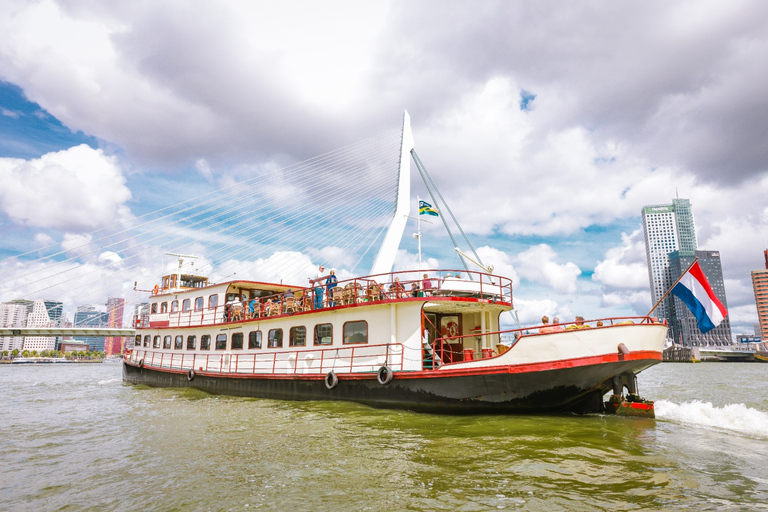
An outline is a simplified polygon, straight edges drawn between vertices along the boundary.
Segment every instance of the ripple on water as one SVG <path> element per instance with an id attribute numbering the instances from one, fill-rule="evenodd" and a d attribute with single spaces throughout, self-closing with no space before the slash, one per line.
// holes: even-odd
<path id="1" fill-rule="evenodd" d="M 652 374 L 658 385 L 653 392 L 661 412 L 659 421 L 599 416 L 444 416 L 375 409 L 351 403 L 278 401 L 214 396 L 192 389 L 174 390 L 122 385 L 118 367 L 96 364 L 87 369 L 70 366 L 62 371 L 7 372 L 0 368 L 0 386 L 7 390 L 2 402 L 13 414 L 0 416 L 0 510 L 224 510 L 249 508 L 335 510 L 457 510 L 518 509 L 538 511 L 593 510 L 756 509 L 768 501 L 768 441 L 708 427 L 674 418 L 675 404 L 693 403 L 689 397 L 659 394 L 676 375 Z M 727 415 L 732 411 L 719 402 L 712 406 L 713 417 Z M 747 419 L 752 412 L 763 414 L 759 404 L 746 404 Z"/>

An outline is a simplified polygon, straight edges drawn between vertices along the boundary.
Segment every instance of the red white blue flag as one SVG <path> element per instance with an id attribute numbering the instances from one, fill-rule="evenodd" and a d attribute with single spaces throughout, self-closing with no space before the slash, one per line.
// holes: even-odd
<path id="1" fill-rule="evenodd" d="M 719 325 L 728 313 L 726 308 L 716 296 L 708 282 L 698 262 L 695 262 L 672 289 L 671 292 L 682 300 L 688 307 L 696 318 L 701 333 L 707 333 Z"/>

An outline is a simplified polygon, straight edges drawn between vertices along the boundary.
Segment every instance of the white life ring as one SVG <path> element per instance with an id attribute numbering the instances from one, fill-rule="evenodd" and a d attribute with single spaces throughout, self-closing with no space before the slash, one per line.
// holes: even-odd
<path id="1" fill-rule="evenodd" d="M 458 335 L 459 329 L 459 327 L 457 323 L 453 321 L 450 321 L 446 326 L 448 331 L 449 337 L 454 338 Z"/>

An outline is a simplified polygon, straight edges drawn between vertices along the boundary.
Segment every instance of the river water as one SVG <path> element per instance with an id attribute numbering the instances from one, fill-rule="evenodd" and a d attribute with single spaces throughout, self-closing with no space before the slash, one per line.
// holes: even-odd
<path id="1" fill-rule="evenodd" d="M 589 511 L 596 510 L 768 510 L 768 363 L 662 363 L 639 375 L 641 394 L 657 401 L 657 420 L 600 416 L 445 416 L 376 409 L 349 403 L 280 401 L 212 396 L 195 390 L 159 389 L 122 384 L 119 363 L 81 365 L 0 365 L 0 511 L 156 510 L 165 511 L 198 510 L 463 510 Z"/>

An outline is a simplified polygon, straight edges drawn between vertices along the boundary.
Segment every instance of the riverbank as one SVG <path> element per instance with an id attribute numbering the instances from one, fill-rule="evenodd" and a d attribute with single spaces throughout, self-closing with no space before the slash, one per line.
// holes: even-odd
<path id="1" fill-rule="evenodd" d="M 15 358 L 17 359 L 5 360 L 0 360 L 0 364 L 70 364 L 93 363 L 103 363 L 105 359 L 95 359 L 91 360 L 87 359 L 77 359 L 55 358 Z"/>

